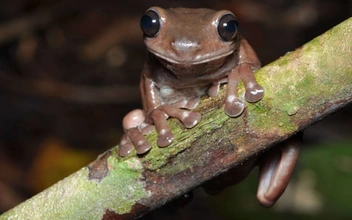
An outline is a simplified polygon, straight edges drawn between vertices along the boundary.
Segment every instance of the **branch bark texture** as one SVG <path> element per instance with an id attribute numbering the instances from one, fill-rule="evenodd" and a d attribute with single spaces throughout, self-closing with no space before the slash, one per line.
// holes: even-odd
<path id="1" fill-rule="evenodd" d="M 265 89 L 265 97 L 258 103 L 248 104 L 244 113 L 239 118 L 230 118 L 224 113 L 223 102 L 225 95 L 223 88 L 219 97 L 203 99 L 198 111 L 202 113 L 202 120 L 195 128 L 186 129 L 176 120 L 168 120 L 175 135 L 175 142 L 167 148 L 153 147 L 151 151 L 143 157 L 131 156 L 124 158 L 117 157 L 115 148 L 103 154 L 94 162 L 23 203 L 3 214 L 0 219 L 127 219 L 136 218 L 187 192 L 208 180 L 240 164 L 250 158 L 268 149 L 274 144 L 280 142 L 329 114 L 352 102 L 352 17 L 322 35 L 314 39 L 295 51 L 289 53 L 270 64 L 257 71 L 256 75 L 259 82 Z M 156 143 L 156 132 L 147 137 L 151 143 Z"/>

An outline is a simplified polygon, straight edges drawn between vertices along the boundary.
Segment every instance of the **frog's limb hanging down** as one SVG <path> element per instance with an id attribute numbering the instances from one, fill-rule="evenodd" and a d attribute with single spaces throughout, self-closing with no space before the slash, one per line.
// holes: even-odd
<path id="1" fill-rule="evenodd" d="M 269 207 L 275 204 L 285 190 L 289 182 L 295 167 L 296 162 L 299 155 L 299 148 L 301 144 L 302 135 L 299 133 L 288 139 L 264 154 L 247 161 L 243 164 L 234 168 L 203 185 L 205 191 L 210 194 L 217 194 L 225 188 L 236 184 L 244 180 L 254 167 L 257 165 L 259 166 L 259 181 L 257 193 L 257 197 L 260 204 L 266 207 Z"/>
<path id="2" fill-rule="evenodd" d="M 280 146 L 272 150 L 262 157 L 259 163 L 259 182 L 257 194 L 258 201 L 264 206 L 269 207 L 275 204 L 285 190 L 290 180 L 292 174 L 295 167 L 296 162 L 299 155 L 299 148 L 301 144 L 301 135 L 297 134 L 284 142 L 280 144 Z"/>

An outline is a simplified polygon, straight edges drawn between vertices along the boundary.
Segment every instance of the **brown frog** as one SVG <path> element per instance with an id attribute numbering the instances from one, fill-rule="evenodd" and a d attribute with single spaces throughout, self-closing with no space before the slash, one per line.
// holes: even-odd
<path id="1" fill-rule="evenodd" d="M 120 143 L 120 155 L 124 156 L 131 152 L 134 146 L 138 154 L 142 154 L 148 151 L 151 147 L 142 134 L 146 124 L 154 124 L 158 133 L 158 146 L 163 147 L 170 145 L 174 138 L 166 123 L 167 118 L 176 116 L 188 128 L 194 127 L 199 121 L 201 117 L 199 113 L 191 111 L 198 103 L 201 95 L 216 96 L 221 83 L 228 82 L 227 96 L 225 106 L 226 113 L 231 117 L 235 117 L 241 114 L 244 108 L 244 100 L 237 95 L 237 85 L 241 79 L 246 87 L 245 99 L 250 102 L 256 102 L 263 97 L 264 91 L 254 78 L 253 71 L 260 67 L 260 62 L 252 48 L 245 39 L 238 34 L 238 23 L 236 17 L 229 11 L 216 11 L 208 9 L 199 9 L 177 8 L 165 10 L 159 7 L 152 7 L 146 11 L 141 20 L 141 28 L 144 34 L 144 39 L 148 52 L 147 61 L 142 71 L 140 86 L 144 110 L 134 110 L 124 118 L 123 125 L 126 132 Z"/>
<path id="2" fill-rule="evenodd" d="M 155 126 L 158 136 L 157 146 L 166 147 L 174 141 L 174 137 L 166 122 L 169 117 L 178 118 L 188 129 L 197 125 L 201 118 L 200 113 L 190 110 L 196 107 L 202 95 L 216 96 L 222 83 L 227 83 L 227 93 L 225 103 L 225 113 L 232 118 L 238 116 L 243 112 L 245 105 L 244 99 L 249 102 L 256 102 L 264 96 L 264 89 L 257 82 L 254 76 L 254 71 L 260 68 L 260 62 L 255 52 L 249 44 L 238 32 L 238 21 L 234 14 L 226 10 L 217 11 L 201 8 L 197 9 L 181 8 L 164 9 L 159 7 L 150 7 L 143 16 L 140 23 L 144 36 L 144 41 L 148 51 L 146 63 L 143 68 L 141 75 L 140 87 L 143 105 L 143 109 L 136 109 L 127 114 L 123 120 L 123 125 L 125 132 L 120 142 L 119 156 L 127 156 L 134 148 L 138 154 L 143 154 L 150 150 L 151 146 L 144 136 Z M 272 169 L 266 169 L 267 165 L 263 165 L 266 174 L 261 179 L 268 181 L 268 174 L 272 180 L 274 176 L 271 171 L 280 166 L 276 162 Z M 237 92 L 237 86 L 240 81 L 244 82 L 245 90 L 244 97 L 240 97 Z M 265 189 L 271 189 L 272 184 L 261 184 L 260 191 L 265 193 Z M 280 187 L 284 189 L 287 185 L 291 172 L 288 177 Z M 267 164 L 273 164 L 274 159 L 269 159 Z M 276 202 L 276 196 L 272 196 Z"/>

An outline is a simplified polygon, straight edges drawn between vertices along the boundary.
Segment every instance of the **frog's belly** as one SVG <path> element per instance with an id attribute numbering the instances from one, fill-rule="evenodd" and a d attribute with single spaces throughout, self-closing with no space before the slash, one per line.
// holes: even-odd
<path id="1" fill-rule="evenodd" d="M 160 95 L 162 102 L 162 104 L 173 104 L 190 100 L 196 99 L 205 94 L 210 86 L 211 85 L 206 85 L 206 86 L 185 88 L 179 89 L 173 88 L 169 86 L 164 86 L 160 88 Z"/>

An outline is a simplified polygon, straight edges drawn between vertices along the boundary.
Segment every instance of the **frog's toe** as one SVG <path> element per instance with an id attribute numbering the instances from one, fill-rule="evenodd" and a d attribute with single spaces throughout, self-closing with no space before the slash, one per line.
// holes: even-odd
<path id="1" fill-rule="evenodd" d="M 128 155 L 129 154 L 130 154 L 133 149 L 133 147 L 134 147 L 132 143 L 126 136 L 127 135 L 123 135 L 123 137 L 121 139 L 119 146 L 118 154 L 123 157 Z"/>
<path id="2" fill-rule="evenodd" d="M 184 110 L 181 120 L 186 128 L 191 128 L 198 124 L 201 119 L 201 114 L 199 112 L 185 111 Z"/>
<path id="3" fill-rule="evenodd" d="M 228 116 L 232 117 L 236 117 L 240 115 L 243 111 L 244 109 L 244 101 L 239 98 L 235 96 L 230 96 L 229 98 L 228 96 L 225 105 L 225 111 Z"/>
<path id="4" fill-rule="evenodd" d="M 135 147 L 137 154 L 143 154 L 147 152 L 151 149 L 151 146 L 148 141 L 144 138 L 144 139 L 139 141 L 138 145 L 135 145 Z"/>
<path id="5" fill-rule="evenodd" d="M 249 102 L 256 102 L 263 98 L 264 94 L 264 90 L 263 87 L 256 83 L 252 83 L 246 88 L 245 99 Z"/>
<path id="6" fill-rule="evenodd" d="M 171 131 L 167 129 L 164 129 L 160 131 L 158 137 L 157 145 L 160 147 L 165 147 L 171 144 L 174 140 L 174 136 L 171 132 Z"/>

